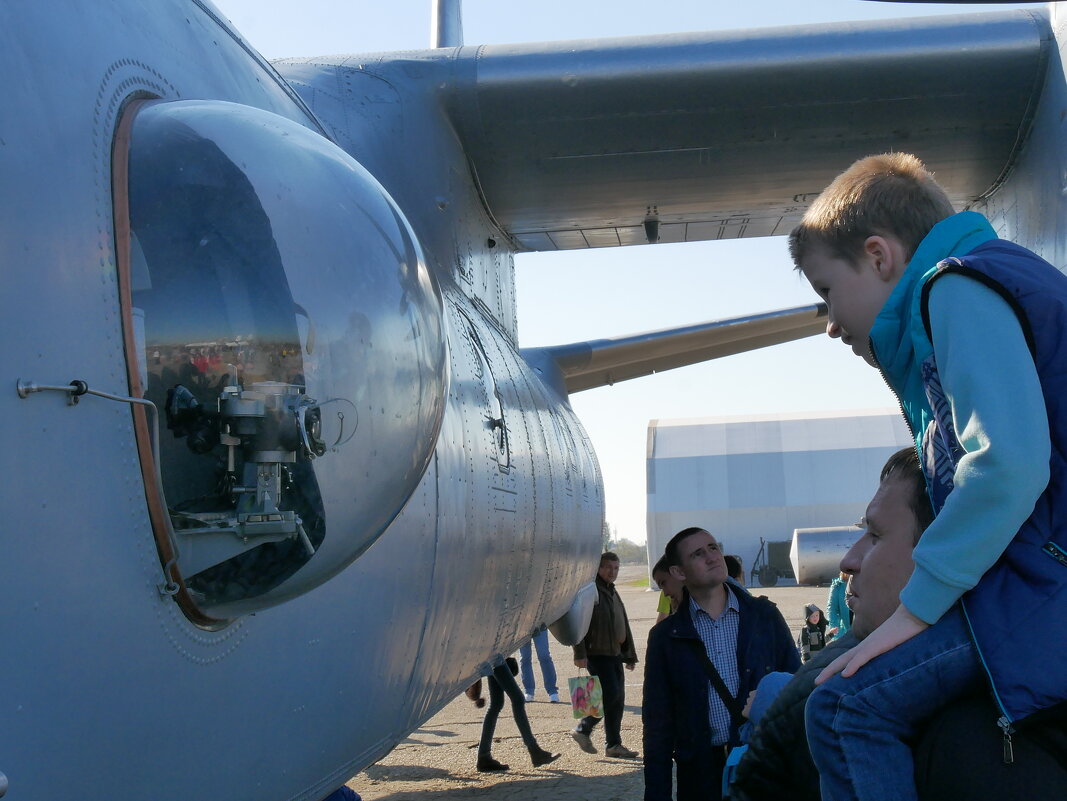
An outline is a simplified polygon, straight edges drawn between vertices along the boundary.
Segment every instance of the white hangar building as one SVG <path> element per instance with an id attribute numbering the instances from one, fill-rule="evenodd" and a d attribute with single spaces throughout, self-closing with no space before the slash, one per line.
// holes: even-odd
<path id="1" fill-rule="evenodd" d="M 791 541 L 794 529 L 846 526 L 858 522 L 878 485 L 879 472 L 891 453 L 914 442 L 898 409 L 883 409 L 846 412 L 788 414 L 649 421 L 647 444 L 647 542 L 650 568 L 659 559 L 668 540 L 679 530 L 695 525 L 711 531 L 722 543 L 726 553 L 741 555 L 748 581 L 763 538 L 769 542 Z M 780 564 L 783 545 L 774 547 L 774 554 Z"/>

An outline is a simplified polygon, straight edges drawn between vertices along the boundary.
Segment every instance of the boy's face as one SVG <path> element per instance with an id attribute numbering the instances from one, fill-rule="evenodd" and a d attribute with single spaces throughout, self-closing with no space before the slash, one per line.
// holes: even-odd
<path id="1" fill-rule="evenodd" d="M 906 263 L 899 264 L 902 253 L 883 237 L 870 237 L 865 244 L 864 250 L 854 263 L 835 256 L 821 244 L 813 244 L 803 259 L 801 270 L 812 287 L 827 305 L 829 317 L 827 332 L 829 336 L 841 339 L 856 355 L 873 364 L 870 354 L 869 337 L 875 320 L 895 286 Z"/>

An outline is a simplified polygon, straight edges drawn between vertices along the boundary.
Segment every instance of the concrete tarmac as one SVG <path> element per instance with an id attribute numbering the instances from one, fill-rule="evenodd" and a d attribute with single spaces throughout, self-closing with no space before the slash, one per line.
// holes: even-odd
<path id="1" fill-rule="evenodd" d="M 534 665 L 538 686 L 534 701 L 525 705 L 533 730 L 542 748 L 563 754 L 558 760 L 539 769 L 532 768 L 506 700 L 498 721 L 492 756 L 510 767 L 504 773 L 480 773 L 474 768 L 483 712 L 462 694 L 376 764 L 357 775 L 347 784 L 367 801 L 458 801 L 469 799 L 536 801 L 634 801 L 643 797 L 642 761 L 605 758 L 602 723 L 592 735 L 599 754 L 584 754 L 568 734 L 575 724 L 567 693 L 567 678 L 578 675 L 570 648 L 559 644 L 550 636 L 551 653 L 559 676 L 561 703 L 550 703 L 541 685 L 539 666 Z M 644 651 L 649 630 L 655 622 L 659 595 L 635 584 L 647 575 L 644 567 L 623 567 L 617 586 L 626 607 L 640 660 L 635 670 L 626 672 L 626 707 L 622 727 L 623 744 L 632 750 L 642 751 L 641 711 Z M 765 595 L 778 605 L 794 635 L 801 629 L 804 604 L 814 603 L 825 610 L 828 587 L 751 587 L 755 595 Z"/>

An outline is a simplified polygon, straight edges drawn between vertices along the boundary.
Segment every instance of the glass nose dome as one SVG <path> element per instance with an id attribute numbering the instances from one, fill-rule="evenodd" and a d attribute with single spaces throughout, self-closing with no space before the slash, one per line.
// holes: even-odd
<path id="1" fill-rule="evenodd" d="M 137 343 L 129 373 L 161 411 L 160 463 L 167 522 L 172 530 L 165 535 L 177 549 L 177 567 L 187 596 L 204 615 L 221 620 L 278 603 L 315 587 L 349 565 L 381 535 L 417 486 L 434 451 L 447 393 L 447 357 L 440 296 L 408 223 L 380 184 L 340 148 L 299 124 L 258 109 L 217 101 L 148 102 L 136 110 L 129 136 L 129 319 Z"/>

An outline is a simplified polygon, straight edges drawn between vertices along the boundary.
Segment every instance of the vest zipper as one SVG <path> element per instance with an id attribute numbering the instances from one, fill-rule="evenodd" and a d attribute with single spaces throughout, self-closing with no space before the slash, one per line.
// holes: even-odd
<path id="1" fill-rule="evenodd" d="M 1010 719 L 997 691 L 996 686 L 977 641 L 965 605 L 961 598 L 960 607 L 971 635 L 972 642 L 981 665 L 987 677 L 994 701 L 1002 713 L 997 722 L 1003 733 L 1003 756 L 1005 764 L 1013 764 L 1013 745 L 1011 739 L 1011 734 L 1014 730 Z M 868 344 L 868 352 L 875 366 L 882 378 L 897 400 L 901 413 L 912 436 L 912 440 L 919 458 L 920 466 L 922 463 L 922 455 L 915 437 L 915 431 L 898 395 L 890 383 L 878 359 L 873 346 L 873 342 L 869 337 Z M 929 479 L 927 479 L 927 490 L 929 494 Z"/>
<path id="2" fill-rule="evenodd" d="M 1014 722 L 999 695 L 995 681 L 978 643 L 966 604 L 963 599 L 960 599 L 960 608 L 968 627 L 973 645 L 980 664 L 986 676 L 989 688 L 995 704 L 1002 714 L 997 720 L 997 726 L 1002 730 L 1004 738 L 1003 748 L 1004 752 L 1004 764 L 1011 764 L 1013 760 L 1013 749 L 1010 735 L 1014 730 L 1013 726 Z"/>
<path id="3" fill-rule="evenodd" d="M 1013 730 L 1011 723 L 1006 716 L 1001 716 L 997 722 L 1003 733 L 1003 760 L 1005 765 L 1013 763 L 1013 747 L 1011 737 Z"/>
<path id="4" fill-rule="evenodd" d="M 906 413 L 898 394 L 889 381 L 883 368 L 874 350 L 873 342 L 869 337 L 868 342 L 868 352 L 874 365 L 885 383 L 897 401 L 898 407 L 911 435 L 914 444 L 916 441 L 915 431 Z M 918 446 L 916 442 L 916 450 L 920 458 L 921 465 L 921 453 L 918 453 Z"/>

